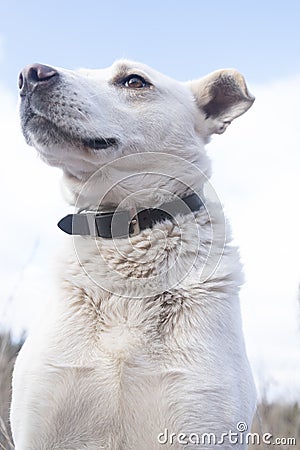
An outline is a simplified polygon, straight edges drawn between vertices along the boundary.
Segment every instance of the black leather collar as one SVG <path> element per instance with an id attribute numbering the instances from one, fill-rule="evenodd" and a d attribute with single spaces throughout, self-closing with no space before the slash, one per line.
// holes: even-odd
<path id="1" fill-rule="evenodd" d="M 122 211 L 117 210 L 113 212 L 108 212 L 86 211 L 75 214 L 70 214 L 66 216 L 59 221 L 58 226 L 61 230 L 69 234 L 74 235 L 90 236 L 106 238 L 119 238 L 131 236 L 138 234 L 141 230 L 152 228 L 155 223 L 167 220 L 174 220 L 174 216 L 179 214 L 184 215 L 197 211 L 203 206 L 203 202 L 195 192 L 183 198 L 178 198 L 172 202 L 165 203 L 157 208 L 139 209 L 134 209 Z"/>

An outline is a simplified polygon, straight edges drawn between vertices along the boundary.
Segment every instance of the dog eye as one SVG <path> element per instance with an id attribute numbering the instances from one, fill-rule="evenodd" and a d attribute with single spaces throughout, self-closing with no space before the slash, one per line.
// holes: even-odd
<path id="1" fill-rule="evenodd" d="M 123 83 L 125 87 L 129 88 L 138 89 L 146 87 L 149 83 L 146 82 L 141 76 L 137 75 L 132 75 L 128 77 L 127 78 Z"/>

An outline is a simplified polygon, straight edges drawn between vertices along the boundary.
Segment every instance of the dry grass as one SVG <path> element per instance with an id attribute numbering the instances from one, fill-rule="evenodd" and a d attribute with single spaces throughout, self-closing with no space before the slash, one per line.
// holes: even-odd
<path id="1" fill-rule="evenodd" d="M 296 445 L 269 445 L 265 444 L 255 445 L 250 445 L 248 449 L 255 450 L 261 450 L 267 448 L 298 450 L 300 449 L 300 407 L 299 403 L 290 404 L 270 403 L 264 401 L 258 406 L 258 411 L 253 424 L 252 431 L 262 435 L 265 433 L 269 433 L 273 435 L 270 442 L 272 442 L 277 438 L 295 438 L 296 442 Z"/>
<path id="2" fill-rule="evenodd" d="M 271 448 L 290 450 L 300 450 L 300 406 L 298 403 L 285 405 L 278 403 L 274 403 L 270 404 L 264 401 L 260 405 L 253 426 L 253 431 L 261 435 L 264 433 L 271 433 L 276 438 L 285 438 L 292 437 L 296 439 L 296 445 L 268 445 L 264 444 L 256 445 L 250 445 L 248 449 L 255 450 L 259 450 Z M 13 344 L 8 334 L 0 336 L 0 449 L 11 450 L 14 448 L 11 437 L 9 422 L 9 409 L 11 394 L 11 377 L 14 364 L 18 352 L 21 347 L 21 343 Z"/>

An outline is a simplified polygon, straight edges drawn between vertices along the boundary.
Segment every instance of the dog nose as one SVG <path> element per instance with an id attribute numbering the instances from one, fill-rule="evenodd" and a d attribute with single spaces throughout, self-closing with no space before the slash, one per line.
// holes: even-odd
<path id="1" fill-rule="evenodd" d="M 52 67 L 40 64 L 31 64 L 33 65 L 26 66 L 21 72 L 19 76 L 19 81 L 18 83 L 21 95 L 25 95 L 28 92 L 32 91 L 35 86 L 46 82 L 53 78 L 58 76 L 58 72 Z"/>

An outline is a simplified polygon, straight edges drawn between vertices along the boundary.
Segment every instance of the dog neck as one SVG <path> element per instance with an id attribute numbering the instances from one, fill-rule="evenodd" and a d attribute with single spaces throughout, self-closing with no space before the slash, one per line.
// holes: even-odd
<path id="1" fill-rule="evenodd" d="M 203 204 L 203 187 L 210 174 L 210 167 L 206 155 L 199 153 L 197 161 L 191 162 L 169 154 L 141 153 L 118 159 L 100 168 L 86 180 L 78 180 L 65 173 L 64 184 L 67 189 L 69 202 L 75 206 L 76 214 L 63 219 L 59 226 L 71 234 L 80 234 L 97 236 L 96 217 L 100 229 L 104 223 L 106 228 L 100 236 L 111 237 L 110 233 L 107 229 L 118 216 L 118 222 L 124 222 L 120 230 L 112 234 L 116 237 L 127 236 L 140 229 L 152 227 L 155 222 L 170 219 L 179 214 L 186 214 L 198 210 Z M 167 208 L 171 208 L 170 214 L 164 214 Z M 183 213 L 182 205 L 188 208 Z M 124 225 L 128 228 L 124 234 Z M 77 220 L 78 226 L 74 225 Z"/>
<path id="2" fill-rule="evenodd" d="M 127 209 L 134 208 L 156 208 L 165 203 L 173 200 L 174 196 L 182 198 L 194 192 L 201 196 L 204 184 L 210 179 L 210 161 L 205 154 L 199 155 L 199 160 L 191 162 L 168 154 L 159 155 L 147 152 L 146 156 L 142 154 L 135 155 L 135 162 L 131 157 L 123 158 L 101 168 L 86 179 L 81 180 L 65 173 L 63 180 L 64 193 L 67 200 L 70 204 L 75 206 L 76 210 L 111 211 L 117 208 Z M 156 161 L 148 161 L 150 157 Z M 145 161 L 141 161 L 143 157 Z"/>

